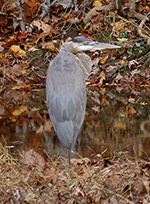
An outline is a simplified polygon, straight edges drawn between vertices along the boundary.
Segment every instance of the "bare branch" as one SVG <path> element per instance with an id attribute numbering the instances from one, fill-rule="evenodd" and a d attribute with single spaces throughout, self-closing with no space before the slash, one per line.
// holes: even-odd
<path id="1" fill-rule="evenodd" d="M 25 23 L 22 16 L 21 12 L 21 8 L 19 0 L 16 0 L 16 5 L 19 12 L 19 17 L 16 18 L 17 23 L 19 20 L 20 27 L 23 33 L 24 32 L 26 31 L 25 27 Z"/>

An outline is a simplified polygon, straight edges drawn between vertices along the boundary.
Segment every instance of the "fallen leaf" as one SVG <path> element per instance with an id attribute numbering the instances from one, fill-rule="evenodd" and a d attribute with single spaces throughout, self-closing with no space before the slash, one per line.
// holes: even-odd
<path id="1" fill-rule="evenodd" d="M 149 104 L 147 103 L 144 101 L 145 102 L 141 102 L 140 105 L 144 106 Z"/>
<path id="2" fill-rule="evenodd" d="M 46 183 L 52 183 L 50 182 L 54 183 L 57 182 L 57 176 L 54 171 L 48 168 L 46 168 L 44 172 L 44 175 L 41 175 L 41 176 L 44 180 Z"/>
<path id="3" fill-rule="evenodd" d="M 51 130 L 53 126 L 51 121 L 49 120 L 45 122 L 44 129 L 45 132 L 51 132 Z"/>
<path id="4" fill-rule="evenodd" d="M 32 165 L 36 165 L 36 164 L 40 166 L 44 166 L 45 165 L 45 161 L 43 157 L 32 149 L 28 151 L 23 151 L 23 160 L 25 164 Z"/>
<path id="5" fill-rule="evenodd" d="M 128 100 L 129 102 L 134 103 L 135 101 L 135 99 L 133 98 L 129 98 Z"/>
<path id="6" fill-rule="evenodd" d="M 50 32 L 44 32 L 40 33 L 40 34 L 36 40 L 35 39 L 35 43 L 36 45 L 41 38 L 43 42 L 44 41 L 46 36 L 47 36 L 51 37 L 52 35 L 52 33 Z M 52 30 L 51 29 L 51 31 L 52 31 Z"/>
<path id="7" fill-rule="evenodd" d="M 109 105 L 110 104 L 108 100 L 107 99 L 103 97 L 101 100 L 101 102 L 104 106 L 105 103 L 105 105 Z"/>
<path id="8" fill-rule="evenodd" d="M 5 115 L 5 109 L 3 105 L 1 108 L 0 106 L 0 115 Z"/>
<path id="9" fill-rule="evenodd" d="M 18 90 L 22 88 L 22 86 L 14 86 L 13 85 L 12 90 Z"/>
<path id="10" fill-rule="evenodd" d="M 59 0 L 56 1 L 57 5 L 59 5 L 63 6 L 64 10 L 66 8 L 70 8 L 68 7 L 72 6 L 73 2 L 72 4 L 72 0 L 66 0 L 68 1 L 64 0 L 59 1 L 61 0 L 57 1 Z"/>
<path id="11" fill-rule="evenodd" d="M 43 125 L 41 125 L 36 131 L 37 134 L 41 134 L 42 133 L 44 128 L 43 129 Z"/>
<path id="12" fill-rule="evenodd" d="M 120 74 L 118 74 L 114 79 L 114 81 L 118 83 L 119 81 L 120 80 L 124 77 Z"/>
<path id="13" fill-rule="evenodd" d="M 41 43 L 43 49 L 49 49 L 53 52 L 57 52 L 57 50 L 53 43 L 54 42 L 43 42 L 45 43 Z"/>
<path id="14" fill-rule="evenodd" d="M 13 77 L 18 77 L 22 75 L 22 66 L 18 64 L 14 64 L 13 67 L 7 68 L 5 71 L 6 76 L 10 77 L 11 79 L 11 75 Z"/>
<path id="15" fill-rule="evenodd" d="M 28 37 L 28 33 L 23 33 L 17 37 L 19 38 L 17 39 L 26 39 Z"/>
<path id="16" fill-rule="evenodd" d="M 102 5 L 102 3 L 100 1 L 102 0 L 95 0 L 92 5 L 92 6 L 97 7 L 103 6 Z"/>
<path id="17" fill-rule="evenodd" d="M 61 12 L 60 12 L 58 16 L 63 17 L 65 19 L 67 19 L 69 17 L 70 13 L 71 12 L 67 13 L 63 11 Z"/>
<path id="18" fill-rule="evenodd" d="M 106 79 L 105 75 L 106 74 L 102 71 L 99 76 L 100 78 L 98 85 L 101 86 L 103 85 L 103 81 Z"/>
<path id="19" fill-rule="evenodd" d="M 117 38 L 119 42 L 129 41 L 128 40 L 128 38 Z"/>
<path id="20" fill-rule="evenodd" d="M 14 116 L 19 116 L 20 115 L 27 110 L 27 106 L 21 106 L 20 108 L 13 111 L 12 114 Z"/>
<path id="21" fill-rule="evenodd" d="M 113 26 L 112 30 L 115 31 L 113 35 L 116 37 L 119 37 L 121 32 L 124 32 L 126 26 L 126 22 L 125 22 L 122 20 L 119 21 L 111 23 L 112 28 Z"/>
<path id="22" fill-rule="evenodd" d="M 43 30 L 45 32 L 50 32 L 51 29 L 49 28 L 51 28 L 50 25 L 47 24 L 42 21 L 38 20 L 34 20 L 33 23 L 33 25 L 37 27 L 39 30 Z"/>
<path id="23" fill-rule="evenodd" d="M 102 64 L 106 63 L 107 59 L 108 59 L 109 55 L 105 56 L 100 62 Z"/>
<path id="24" fill-rule="evenodd" d="M 127 107 L 126 105 L 126 111 L 127 119 L 131 114 L 135 114 L 136 112 L 134 108 L 130 108 L 129 104 Z"/>
<path id="25" fill-rule="evenodd" d="M 125 63 L 125 60 L 121 60 L 120 59 L 119 64 L 121 64 L 121 65 Z"/>
<path id="26" fill-rule="evenodd" d="M 23 75 L 24 74 L 26 74 L 26 69 L 24 67 L 22 70 Z"/>
<path id="27" fill-rule="evenodd" d="M 81 159 L 72 158 L 71 161 L 72 164 L 76 166 L 78 164 L 83 164 L 85 162 Z"/>
<path id="28" fill-rule="evenodd" d="M 32 52 L 40 50 L 36 48 L 34 48 L 36 47 L 32 47 L 27 51 Z"/>
<path id="29" fill-rule="evenodd" d="M 118 121 L 114 122 L 114 126 L 113 124 L 114 128 L 126 130 L 126 123 L 122 121 Z"/>
<path id="30" fill-rule="evenodd" d="M 26 56 L 26 52 L 20 48 L 20 47 L 16 45 L 12 45 L 9 50 L 10 52 L 11 53 L 16 56 L 21 56 L 19 57 L 23 56 Z"/>
<path id="31" fill-rule="evenodd" d="M 6 44 L 4 42 L 0 42 L 0 52 L 4 52 L 3 51 L 4 49 L 3 45 Z M 3 53 L 1 53 L 1 54 L 2 54 Z M 0 58 L 1 58 L 1 57 L 0 56 Z"/>
<path id="32" fill-rule="evenodd" d="M 91 108 L 92 110 L 98 113 L 100 112 L 100 107 L 99 106 L 95 106 Z"/>
<path id="33" fill-rule="evenodd" d="M 0 58 L 1 60 L 4 56 L 3 53 L 0 53 Z"/>
<path id="34" fill-rule="evenodd" d="M 86 86 L 87 85 L 91 84 L 91 82 L 86 82 Z"/>

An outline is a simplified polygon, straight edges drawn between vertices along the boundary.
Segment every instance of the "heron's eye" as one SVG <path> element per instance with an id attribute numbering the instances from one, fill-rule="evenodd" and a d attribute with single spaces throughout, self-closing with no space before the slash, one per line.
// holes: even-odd
<path id="1" fill-rule="evenodd" d="M 83 45 L 86 45 L 88 43 L 86 42 L 82 42 Z"/>

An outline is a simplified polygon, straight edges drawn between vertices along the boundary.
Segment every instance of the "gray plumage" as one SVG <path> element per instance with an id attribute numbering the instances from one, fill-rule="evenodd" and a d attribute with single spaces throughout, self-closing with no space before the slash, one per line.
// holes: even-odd
<path id="1" fill-rule="evenodd" d="M 86 86 L 85 84 L 86 74 L 82 67 L 84 66 L 81 60 L 73 54 L 67 51 L 62 50 L 56 57 L 50 65 L 48 69 L 46 87 L 47 103 L 50 117 L 58 137 L 62 145 L 69 150 L 73 148 L 76 142 L 77 137 L 81 130 L 82 124 L 83 124 L 86 106 Z M 79 55 L 81 59 L 81 55 L 84 57 L 84 53 Z"/>
<path id="2" fill-rule="evenodd" d="M 59 54 L 57 55 L 49 66 L 47 74 L 46 87 L 46 91 L 47 103 L 49 114 L 55 130 L 60 141 L 63 146 L 69 150 L 73 148 L 76 142 L 78 134 L 80 133 L 83 124 L 86 107 L 86 88 L 85 81 L 91 69 L 92 63 L 90 57 L 83 53 L 72 54 L 76 52 L 94 49 L 104 49 L 103 47 L 99 48 L 97 47 L 100 45 L 104 46 L 104 44 L 98 43 L 84 37 L 76 37 L 71 41 L 64 43 L 61 47 Z M 117 48 L 120 46 L 105 44 L 111 48 Z"/>

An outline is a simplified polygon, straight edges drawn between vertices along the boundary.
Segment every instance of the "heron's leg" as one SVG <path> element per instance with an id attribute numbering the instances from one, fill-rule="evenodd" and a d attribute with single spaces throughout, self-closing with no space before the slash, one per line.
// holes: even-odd
<path id="1" fill-rule="evenodd" d="M 68 150 L 68 158 L 69 168 L 71 168 L 70 155 L 70 150 Z"/>

